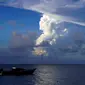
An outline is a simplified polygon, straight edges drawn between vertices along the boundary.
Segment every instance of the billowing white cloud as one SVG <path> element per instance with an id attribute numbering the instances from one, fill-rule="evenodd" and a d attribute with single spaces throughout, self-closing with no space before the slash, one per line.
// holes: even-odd
<path id="1" fill-rule="evenodd" d="M 44 14 L 41 18 L 39 23 L 40 29 L 42 32 L 42 33 L 38 39 L 36 41 L 36 45 L 39 45 L 45 41 L 48 41 L 50 45 L 51 43 L 51 45 L 55 43 L 56 43 L 56 41 L 59 35 L 60 35 L 58 32 L 57 34 L 57 29 L 58 29 L 62 27 L 61 24 L 59 27 L 59 23 L 60 24 L 63 22 L 61 21 L 60 21 L 51 17 L 49 17 L 49 16 Z M 63 28 L 61 33 L 63 32 L 64 33 L 68 32 L 67 31 L 67 29 L 65 28 Z M 61 30 L 62 29 L 60 29 L 60 30 Z M 62 35 L 63 37 L 63 34 Z"/>
<path id="2" fill-rule="evenodd" d="M 48 40 L 46 41 L 50 40 L 49 44 L 50 43 L 53 42 L 51 43 L 55 42 L 57 37 L 58 37 L 55 31 L 56 27 L 56 25 L 57 21 L 54 19 L 53 19 L 50 17 L 46 15 L 43 15 L 43 17 L 41 17 L 39 25 L 40 25 L 40 30 L 44 31 L 43 32 L 38 39 L 37 38 L 36 45 L 38 45 L 42 43 L 42 42 Z"/>

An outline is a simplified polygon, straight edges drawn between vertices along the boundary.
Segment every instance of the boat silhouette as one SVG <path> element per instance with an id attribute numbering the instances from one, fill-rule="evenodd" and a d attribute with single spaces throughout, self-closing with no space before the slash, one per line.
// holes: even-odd
<path id="1" fill-rule="evenodd" d="M 20 68 L 12 67 L 12 69 L 10 70 L 3 70 L 1 67 L 0 71 L 0 75 L 3 76 L 9 76 L 16 75 L 14 76 L 27 75 L 33 75 L 33 74 L 36 69 L 37 68 L 32 69 L 28 69 Z"/>

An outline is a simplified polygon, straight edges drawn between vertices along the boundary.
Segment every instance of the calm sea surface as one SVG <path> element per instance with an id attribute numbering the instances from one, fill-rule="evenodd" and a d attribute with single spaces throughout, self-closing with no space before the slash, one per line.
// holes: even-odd
<path id="1" fill-rule="evenodd" d="M 37 68 L 35 72 L 34 71 L 34 75 L 30 76 L 0 76 L 0 85 L 85 85 L 85 65 L 21 65 L 21 67 L 30 68 L 35 68 L 35 67 Z M 8 68 L 7 65 L 3 67 L 7 68 L 6 67 Z M 19 65 L 18 67 L 20 67 Z"/>

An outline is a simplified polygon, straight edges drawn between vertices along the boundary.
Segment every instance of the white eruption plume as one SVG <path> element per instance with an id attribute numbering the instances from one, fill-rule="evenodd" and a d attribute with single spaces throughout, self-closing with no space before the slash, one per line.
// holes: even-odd
<path id="1" fill-rule="evenodd" d="M 36 45 L 40 45 L 42 42 L 47 41 L 49 42 L 49 44 L 53 45 L 51 44 L 56 43 L 56 39 L 58 38 L 58 33 L 57 35 L 56 29 L 59 27 L 57 25 L 63 21 L 60 21 L 51 17 L 47 15 L 43 14 L 43 15 L 40 20 L 39 24 L 41 32 L 42 31 L 43 31 L 39 38 L 36 40 Z"/>

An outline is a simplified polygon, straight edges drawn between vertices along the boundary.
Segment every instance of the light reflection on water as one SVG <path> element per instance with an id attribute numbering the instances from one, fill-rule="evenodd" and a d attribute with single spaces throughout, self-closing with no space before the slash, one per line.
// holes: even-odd
<path id="1" fill-rule="evenodd" d="M 35 78 L 36 80 L 35 85 L 53 85 L 56 83 L 56 79 L 55 81 L 56 77 L 55 73 L 56 75 L 55 70 L 56 68 L 52 66 L 52 68 L 48 66 L 39 66 L 38 65 L 37 70 L 35 74 Z"/>
<path id="2" fill-rule="evenodd" d="M 85 85 L 85 65 L 45 65 L 29 66 L 28 64 L 28 68 L 30 67 L 34 68 L 35 67 L 37 68 L 35 72 L 34 71 L 34 75 L 28 76 L 14 76 L 8 77 L 10 76 L 6 77 L 8 76 L 2 77 L 0 77 L 0 85 Z"/>
<path id="3" fill-rule="evenodd" d="M 39 66 L 38 66 L 36 71 L 35 74 L 35 85 L 85 85 L 85 79 L 84 81 L 85 77 L 85 73 L 84 75 L 85 69 L 85 65 L 41 65 Z"/>

